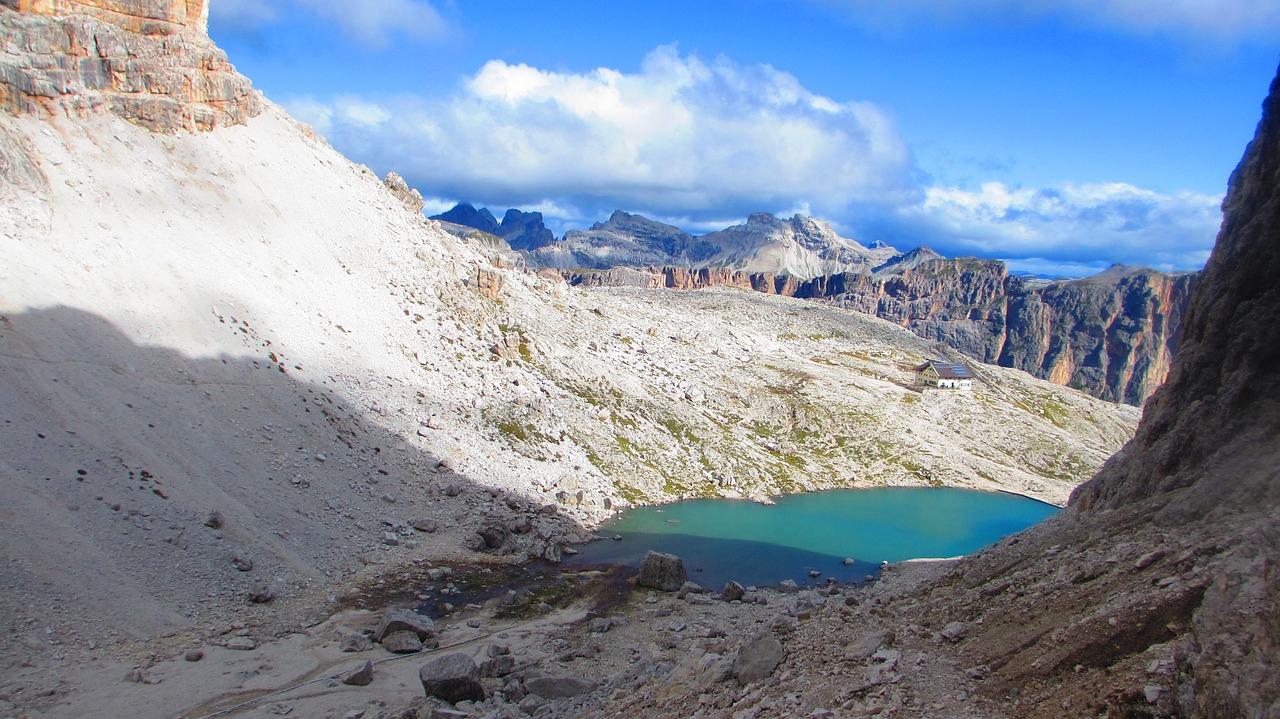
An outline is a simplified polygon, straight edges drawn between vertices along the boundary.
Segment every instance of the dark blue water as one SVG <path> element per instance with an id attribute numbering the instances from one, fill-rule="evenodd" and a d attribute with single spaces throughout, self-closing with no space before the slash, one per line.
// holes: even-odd
<path id="1" fill-rule="evenodd" d="M 601 536 L 623 535 L 621 541 L 606 539 L 579 547 L 581 553 L 569 562 L 637 564 L 648 549 L 682 556 L 692 580 L 716 590 L 731 578 L 743 584 L 771 585 L 788 578 L 803 583 L 825 583 L 827 576 L 842 581 L 859 581 L 878 571 L 880 563 L 919 558 L 952 557 L 971 553 L 1057 513 L 1057 507 L 1016 495 L 949 488 L 880 488 L 837 490 L 781 496 L 773 506 L 742 500 L 705 499 L 627 510 L 598 530 Z M 822 577 L 812 580 L 809 571 L 819 571 Z M 842 563 L 846 557 L 856 560 L 852 566 Z"/>

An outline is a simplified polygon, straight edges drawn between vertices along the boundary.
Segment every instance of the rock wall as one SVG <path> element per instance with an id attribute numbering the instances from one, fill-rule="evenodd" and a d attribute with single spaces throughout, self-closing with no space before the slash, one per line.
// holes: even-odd
<path id="1" fill-rule="evenodd" d="M 0 0 L 0 5 L 17 11 L 48 15 L 88 14 L 116 25 L 132 32 L 146 34 L 170 34 L 184 28 L 195 30 L 203 34 L 207 32 L 208 10 L 208 0 Z"/>
<path id="2" fill-rule="evenodd" d="M 805 281 L 772 273 L 743 273 L 722 268 L 694 269 L 671 267 L 618 270 L 567 270 L 560 273 L 570 284 L 588 286 L 644 286 L 686 290 L 725 286 L 822 301 L 892 321 L 925 338 L 942 342 L 980 361 L 1016 368 L 1110 401 L 1141 405 L 1165 379 L 1177 345 L 1184 310 L 1197 274 L 1171 276 L 1149 270 L 1116 268 L 1093 277 L 1038 286 L 1008 273 L 1003 262 L 967 259 L 929 261 L 886 277 L 857 272 L 822 276 Z"/>
<path id="3" fill-rule="evenodd" d="M 67 0 L 0 0 L 0 108 L 11 114 L 62 114 L 75 116 L 108 112 L 157 132 L 205 130 L 242 123 L 262 112 L 263 102 L 247 78 L 237 74 L 224 53 L 205 36 L 207 9 L 206 0 L 105 0 L 82 2 Z"/>

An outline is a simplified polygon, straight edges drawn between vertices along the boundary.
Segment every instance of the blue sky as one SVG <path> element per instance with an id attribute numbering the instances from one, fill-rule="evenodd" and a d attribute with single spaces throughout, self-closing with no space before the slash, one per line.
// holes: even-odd
<path id="1" fill-rule="evenodd" d="M 1253 133 L 1262 99 L 1280 61 L 1280 0 L 792 0 L 601 2 L 529 2 L 394 0 L 212 0 L 210 33 L 262 92 L 323 133 L 337 149 L 381 173 L 397 170 L 440 211 L 461 200 L 501 212 L 509 207 L 543 211 L 556 234 L 603 219 L 622 208 L 702 232 L 741 222 L 752 211 L 812 214 L 864 244 L 879 239 L 904 250 L 924 243 L 945 254 L 999 257 L 1022 270 L 1081 275 L 1119 261 L 1171 270 L 1201 267 L 1216 235 L 1225 183 Z"/>

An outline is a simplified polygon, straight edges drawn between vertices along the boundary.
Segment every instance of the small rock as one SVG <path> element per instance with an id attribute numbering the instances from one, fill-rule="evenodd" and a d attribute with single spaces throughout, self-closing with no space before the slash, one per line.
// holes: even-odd
<path id="1" fill-rule="evenodd" d="M 241 651 L 251 651 L 257 648 L 258 644 L 255 640 L 249 637 L 234 637 L 226 642 L 226 648 L 230 650 Z"/>
<path id="2" fill-rule="evenodd" d="M 745 590 L 742 584 L 735 581 L 728 581 L 725 585 L 721 593 L 723 600 L 729 602 L 742 600 L 745 594 Z"/>
<path id="3" fill-rule="evenodd" d="M 184 656 L 184 660 L 190 662 L 197 662 L 204 658 L 204 651 L 198 647 L 187 651 Z"/>
<path id="4" fill-rule="evenodd" d="M 372 682 L 373 674 L 373 664 L 371 660 L 367 660 L 362 667 L 350 673 L 342 679 L 342 683 L 355 686 L 367 686 Z"/>
<path id="5" fill-rule="evenodd" d="M 451 497 L 455 497 L 461 494 L 461 488 L 455 483 L 451 483 L 446 485 L 444 489 L 444 495 Z"/>
<path id="6" fill-rule="evenodd" d="M 480 663 L 479 668 L 480 677 L 495 677 L 499 678 L 504 677 L 510 674 L 514 671 L 516 662 L 514 657 L 508 654 L 490 658 Z"/>
<path id="7" fill-rule="evenodd" d="M 690 581 L 685 581 L 677 591 L 677 597 L 681 599 L 686 598 L 688 594 L 702 594 L 705 590 L 701 586 L 694 582 Z"/>
<path id="8" fill-rule="evenodd" d="M 1148 685 L 1143 688 L 1144 698 L 1150 703 L 1154 704 L 1158 702 L 1163 692 L 1162 687 L 1155 685 Z"/>
<path id="9" fill-rule="evenodd" d="M 248 595 L 248 600 L 252 603 L 263 604 L 271 602 L 276 598 L 276 592 L 274 588 L 268 585 L 259 585 L 250 591 Z"/>
<path id="10" fill-rule="evenodd" d="M 589 625 L 589 631 L 593 633 L 603 633 L 608 632 L 612 625 L 610 619 L 605 617 L 599 617 L 592 619 Z"/>
<path id="11" fill-rule="evenodd" d="M 496 644 L 488 644 L 485 648 L 485 654 L 489 657 L 496 657 L 510 654 L 510 647 L 506 645 Z"/>
<path id="12" fill-rule="evenodd" d="M 419 518 L 411 521 L 411 526 L 416 530 L 428 533 L 433 533 L 437 530 L 438 526 L 437 522 L 431 519 L 423 518 Z"/>
<path id="13" fill-rule="evenodd" d="M 777 588 L 780 593 L 796 593 L 799 589 L 798 584 L 793 580 L 787 579 L 789 580 L 784 580 L 779 583 Z"/>
<path id="14" fill-rule="evenodd" d="M 397 546 L 401 543 L 398 536 L 395 532 L 390 531 L 384 531 L 381 540 L 383 544 L 390 546 Z"/>
<path id="15" fill-rule="evenodd" d="M 1144 569 L 1148 567 L 1165 556 L 1165 549 L 1156 549 L 1144 555 L 1137 560 L 1134 565 L 1135 569 L 1140 570 Z"/>
<path id="16" fill-rule="evenodd" d="M 254 567 L 254 563 L 251 559 L 238 555 L 234 555 L 232 561 L 235 567 L 238 571 L 245 572 L 251 571 Z"/>
<path id="17" fill-rule="evenodd" d="M 389 493 L 381 495 L 381 500 L 386 503 L 391 504 L 395 504 L 398 498 L 394 495 Z"/>
<path id="18" fill-rule="evenodd" d="M 225 522 L 223 515 L 218 511 L 214 511 L 209 514 L 204 523 L 205 526 L 216 530 L 221 528 Z"/>
<path id="19" fill-rule="evenodd" d="M 387 651 L 398 654 L 415 653 L 422 651 L 423 643 L 416 633 L 410 630 L 402 630 L 389 633 L 380 641 Z"/>
<path id="20" fill-rule="evenodd" d="M 895 633 L 891 630 L 880 630 L 866 634 L 858 640 L 847 645 L 844 652 L 846 658 L 859 660 L 868 658 L 883 647 L 892 645 L 895 639 Z"/>
<path id="21" fill-rule="evenodd" d="M 641 561 L 635 586 L 654 588 L 662 591 L 673 592 L 678 591 L 688 578 L 687 572 L 681 559 L 675 555 L 649 551 Z"/>
<path id="22" fill-rule="evenodd" d="M 808 573 L 811 578 L 816 578 L 821 576 L 821 571 L 817 570 L 810 570 Z"/>
<path id="23" fill-rule="evenodd" d="M 855 560 L 853 558 L 847 557 L 843 559 L 843 563 L 845 566 L 849 566 L 855 564 Z"/>
<path id="24" fill-rule="evenodd" d="M 960 641 L 967 635 L 967 628 L 965 624 L 957 621 L 949 623 L 941 630 L 940 635 L 943 639 L 953 643 Z"/>
<path id="25" fill-rule="evenodd" d="M 469 655 L 458 653 L 451 653 L 432 660 L 420 668 L 419 676 L 427 697 L 435 697 L 452 704 L 468 700 L 482 702 L 485 698 L 485 691 L 480 681 L 478 668 Z"/>
<path id="26" fill-rule="evenodd" d="M 362 633 L 353 632 L 347 634 L 342 637 L 340 646 L 342 652 L 362 652 L 372 649 L 373 643 L 369 636 Z"/>

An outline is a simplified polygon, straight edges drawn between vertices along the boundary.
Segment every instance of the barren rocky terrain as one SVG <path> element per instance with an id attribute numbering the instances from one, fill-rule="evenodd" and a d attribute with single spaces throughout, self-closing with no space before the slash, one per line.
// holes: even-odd
<path id="1" fill-rule="evenodd" d="M 1244 595 L 1265 613 L 1264 588 L 1239 584 L 1253 558 L 1275 557 L 1257 523 L 1273 505 L 1274 477 L 1256 479 L 1274 452 L 1274 376 L 1248 343 L 1264 317 L 1203 308 L 1191 340 L 1210 347 L 1204 327 L 1243 321 L 1232 363 L 1175 376 L 1138 438 L 1149 445 L 1191 401 L 1221 434 L 1246 425 L 1250 463 L 1232 465 L 1249 489 L 1222 493 L 1209 456 L 1244 461 L 1246 444 L 1199 445 L 1192 431 L 1163 439 L 1166 457 L 1146 468 L 1142 443 L 1119 455 L 1059 519 L 960 564 L 904 565 L 868 587 L 752 588 L 749 595 L 631 591 L 625 575 L 556 570 L 556 562 L 615 507 L 695 496 L 753 496 L 840 486 L 932 484 L 1019 492 L 1060 504 L 1132 436 L 1140 413 L 1007 369 L 981 365 L 973 392 L 919 392 L 908 369 L 923 358 L 956 355 L 893 324 L 844 310 L 727 288 L 693 292 L 578 288 L 509 266 L 490 246 L 452 236 L 420 215 L 421 198 L 348 161 L 264 99 L 258 114 L 193 125 L 180 87 L 159 122 L 140 122 L 130 86 L 98 86 L 69 70 L 49 95 L 0 118 L 0 532 L 1 714 L 17 716 L 297 716 L 616 715 L 1041 715 L 1078 706 L 1190 713 L 1224 681 L 1197 664 L 1201 655 L 1239 664 L 1251 683 L 1235 701 L 1254 708 L 1271 681 L 1254 668 L 1273 652 L 1244 640 L 1219 647 L 1206 639 L 1224 620 L 1221 608 Z M 112 37 L 175 61 L 216 51 L 196 26 L 140 35 L 136 23 L 20 13 L 0 5 L 7 68 L 29 56 L 15 37 Z M 486 700 L 450 709 L 422 697 L 417 668 L 452 650 L 489 664 Z M 445 649 L 391 663 L 386 644 L 365 646 L 387 605 L 430 605 L 440 624 L 420 637 Z M 1233 257 L 1216 258 L 1201 295 L 1232 285 Z M 1236 216 L 1254 211 L 1240 193 L 1266 193 L 1249 174 L 1235 184 Z M 1176 389 L 1206 376 L 1232 385 L 1230 394 Z M 364 661 L 379 661 L 363 688 L 339 681 Z M 1191 493 L 1206 505 L 1180 517 L 1175 499 Z M 1273 178 L 1274 139 L 1254 166 Z M 57 51 L 72 59 L 90 48 L 73 42 Z M 1231 307 L 1273 308 L 1243 295 Z M 1267 292 L 1264 279 L 1232 291 Z M 119 14 L 137 3 L 98 3 Z M 1214 496 L 1237 502 L 1215 514 Z"/>

